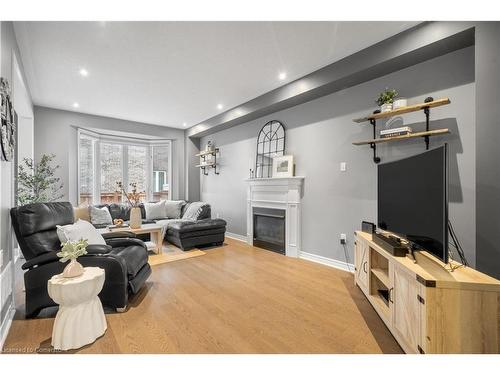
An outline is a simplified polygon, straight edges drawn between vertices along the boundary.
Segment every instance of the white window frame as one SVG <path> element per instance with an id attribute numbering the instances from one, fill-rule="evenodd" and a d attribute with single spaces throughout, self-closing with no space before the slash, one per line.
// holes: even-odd
<path id="1" fill-rule="evenodd" d="M 94 184 L 92 193 L 93 195 L 93 204 L 100 204 L 100 193 L 101 188 L 100 173 L 96 172 L 100 170 L 100 144 L 105 143 L 120 144 L 122 147 L 122 165 L 123 181 L 124 186 L 128 186 L 128 174 L 127 170 L 128 160 L 128 146 L 135 146 L 146 147 L 146 166 L 149 178 L 145 179 L 146 200 L 151 200 L 153 196 L 153 146 L 168 146 L 168 168 L 167 179 L 169 187 L 169 198 L 173 198 L 172 179 L 172 141 L 169 139 L 156 139 L 152 140 L 121 136 L 117 136 L 102 134 L 85 129 L 77 128 L 77 135 L 77 201 L 79 206 L 81 204 L 80 197 L 80 137 L 83 135 L 93 140 L 94 174 L 93 178 Z"/>

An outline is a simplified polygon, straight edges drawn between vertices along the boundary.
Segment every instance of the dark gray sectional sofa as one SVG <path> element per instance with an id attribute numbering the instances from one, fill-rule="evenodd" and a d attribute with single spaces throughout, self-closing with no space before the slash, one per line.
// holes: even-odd
<path id="1" fill-rule="evenodd" d="M 199 246 L 222 245 L 225 239 L 226 221 L 222 219 L 212 219 L 210 205 L 206 204 L 195 219 L 186 220 L 184 217 L 187 207 L 194 202 L 186 202 L 183 206 L 181 212 L 181 218 L 169 224 L 165 235 L 165 239 L 183 250 L 187 250 Z M 101 208 L 106 206 L 111 214 L 112 219 L 121 219 L 128 223 L 130 217 L 130 207 L 125 204 L 121 204 L 111 203 L 113 204 L 97 205 L 95 206 Z M 143 204 L 140 205 L 143 224 L 154 223 L 168 218 L 162 218 L 151 220 L 146 220 L 146 212 Z M 147 235 L 139 235 L 138 237 L 142 236 L 144 240 L 148 240 Z M 106 227 L 106 225 L 93 225 L 98 228 Z"/>

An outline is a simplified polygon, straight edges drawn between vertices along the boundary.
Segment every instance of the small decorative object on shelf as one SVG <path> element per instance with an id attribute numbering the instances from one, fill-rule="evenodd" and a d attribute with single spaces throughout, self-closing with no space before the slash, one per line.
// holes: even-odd
<path id="1" fill-rule="evenodd" d="M 217 156 L 219 153 L 219 148 L 216 148 L 212 142 L 208 140 L 205 150 L 195 155 L 196 156 L 200 157 L 200 163 L 194 167 L 200 168 L 203 172 L 204 175 L 208 175 L 208 168 L 214 168 L 214 174 L 218 175 L 219 173 L 217 170 L 218 165 L 217 160 Z"/>
<path id="2" fill-rule="evenodd" d="M 420 137 L 424 138 L 426 147 L 426 149 L 429 149 L 429 137 L 444 134 L 451 132 L 447 128 L 430 130 L 430 108 L 446 105 L 451 103 L 449 98 L 444 98 L 435 100 L 431 97 L 427 97 L 423 103 L 402 107 L 386 112 L 374 111 L 373 114 L 362 118 L 352 120 L 357 123 L 361 123 L 369 121 L 373 128 L 373 139 L 365 141 L 353 142 L 354 145 L 370 145 L 370 147 L 373 151 L 373 161 L 378 164 L 382 160 L 377 155 L 377 143 L 403 140 Z M 412 112 L 420 111 L 423 110 L 426 120 L 426 127 L 425 131 L 416 132 L 408 131 L 402 131 L 402 134 L 393 134 L 389 137 L 376 138 L 376 121 L 379 119 L 387 118 Z"/>
<path id="3" fill-rule="evenodd" d="M 130 217 L 129 224 L 132 229 L 137 229 L 141 227 L 142 222 L 142 218 L 141 211 L 139 205 L 141 202 L 141 197 L 144 193 L 138 192 L 137 183 L 129 183 L 132 188 L 132 192 L 127 193 L 123 186 L 122 182 L 118 181 L 117 184 L 117 192 L 118 192 L 125 196 L 131 208 L 130 213 Z"/>
<path id="4" fill-rule="evenodd" d="M 380 109 L 382 113 L 391 111 L 393 109 L 393 105 L 394 99 L 398 94 L 396 90 L 387 88 L 382 92 L 380 93 L 378 98 L 376 102 L 380 107 Z"/>
<path id="5" fill-rule="evenodd" d="M 210 152 L 214 151 L 214 146 L 212 142 L 212 141 L 209 140 L 207 143 L 206 147 L 206 151 Z"/>
<path id="6" fill-rule="evenodd" d="M 395 99 L 393 103 L 393 108 L 391 109 L 395 110 L 399 108 L 406 107 L 408 104 L 408 100 L 405 98 L 399 97 Z"/>
<path id="7" fill-rule="evenodd" d="M 293 155 L 282 155 L 284 156 L 273 157 L 273 169 L 272 176 L 273 178 L 286 177 L 293 177 L 294 173 L 294 168 Z"/>
<path id="8" fill-rule="evenodd" d="M 86 248 L 88 244 L 87 240 L 81 239 L 78 241 L 69 241 L 62 243 L 61 247 L 61 251 L 56 254 L 60 258 L 60 262 L 65 262 L 70 260 L 70 263 L 65 267 L 63 271 L 62 276 L 66 278 L 73 278 L 82 275 L 84 271 L 83 267 L 77 260 L 78 257 L 87 254 Z"/>

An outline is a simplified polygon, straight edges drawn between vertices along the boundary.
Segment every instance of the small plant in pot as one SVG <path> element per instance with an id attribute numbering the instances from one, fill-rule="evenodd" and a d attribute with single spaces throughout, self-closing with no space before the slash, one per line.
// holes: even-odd
<path id="1" fill-rule="evenodd" d="M 79 241 L 68 241 L 61 244 L 61 251 L 56 254 L 60 258 L 60 262 L 65 262 L 69 260 L 71 262 L 63 269 L 63 277 L 67 278 L 71 278 L 76 277 L 82 275 L 84 271 L 83 267 L 77 260 L 78 257 L 87 254 L 86 249 L 88 245 L 88 241 L 84 239 L 80 239 Z"/>
<path id="2" fill-rule="evenodd" d="M 398 94 L 396 90 L 387 88 L 382 92 L 381 92 L 376 102 L 380 107 L 381 112 L 387 112 L 392 110 L 392 105 L 394 101 Z"/>

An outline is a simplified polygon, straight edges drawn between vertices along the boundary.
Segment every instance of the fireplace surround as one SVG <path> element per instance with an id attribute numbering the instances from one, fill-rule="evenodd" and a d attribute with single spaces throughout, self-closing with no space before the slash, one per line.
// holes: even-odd
<path id="1" fill-rule="evenodd" d="M 284 235 L 284 251 L 271 250 L 283 253 L 287 256 L 298 257 L 301 249 L 301 209 L 302 189 L 304 177 L 298 177 L 248 179 L 247 196 L 247 242 L 252 245 L 266 248 L 261 241 L 264 240 L 268 245 L 275 246 L 277 241 L 280 245 L 280 234 Z M 284 233 L 282 233 L 282 229 L 276 228 L 271 230 L 265 226 L 272 225 L 277 225 L 277 219 L 281 219 L 284 215 Z M 257 211 L 257 233 L 253 232 L 256 224 L 254 215 Z M 269 234 L 279 235 L 273 240 L 269 241 Z"/>

